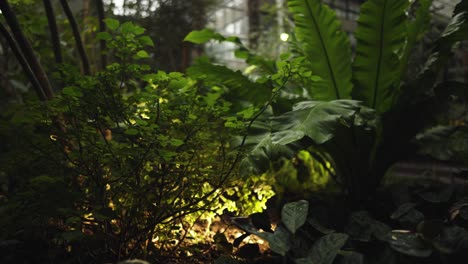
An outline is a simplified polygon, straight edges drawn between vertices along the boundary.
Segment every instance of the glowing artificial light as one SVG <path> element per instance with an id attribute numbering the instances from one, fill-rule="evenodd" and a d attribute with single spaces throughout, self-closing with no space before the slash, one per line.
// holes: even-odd
<path id="1" fill-rule="evenodd" d="M 289 39 L 289 34 L 285 33 L 281 33 L 280 35 L 280 39 L 285 42 Z"/>

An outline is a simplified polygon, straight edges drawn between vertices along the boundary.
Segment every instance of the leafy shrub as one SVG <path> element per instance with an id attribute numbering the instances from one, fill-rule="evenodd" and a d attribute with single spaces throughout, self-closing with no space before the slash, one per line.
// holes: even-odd
<path id="1" fill-rule="evenodd" d="M 0 209 L 1 241 L 18 241 L 17 250 L 9 251 L 1 259 L 5 261 L 47 262 L 56 263 L 72 262 L 101 263 L 137 257 L 155 261 L 164 252 L 179 245 L 196 218 L 206 211 L 218 209 L 213 203 L 229 183 L 235 167 L 235 156 L 229 150 L 230 135 L 234 130 L 224 125 L 231 105 L 221 98 L 223 91 L 216 87 L 205 87 L 179 73 L 149 72 L 149 67 L 138 61 L 149 56 L 144 47 L 153 43 L 143 34 L 144 29 L 130 23 L 119 24 L 116 20 L 108 19 L 106 23 L 111 32 L 99 33 L 98 38 L 106 41 L 118 63 L 114 63 L 94 76 L 82 76 L 70 67 L 64 67 L 62 74 L 65 87 L 58 96 L 47 102 L 30 101 L 9 110 L 3 118 L 0 133 L 5 140 L 1 156 L 1 183 L 4 187 Z"/>

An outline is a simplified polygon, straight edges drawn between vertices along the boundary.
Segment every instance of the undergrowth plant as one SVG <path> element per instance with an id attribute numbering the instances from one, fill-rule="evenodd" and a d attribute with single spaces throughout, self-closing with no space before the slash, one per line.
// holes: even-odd
<path id="1" fill-rule="evenodd" d="M 25 104 L 13 106 L 3 115 L 0 130 L 2 140 L 0 179 L 2 187 L 0 206 L 0 218 L 1 262 L 46 263 L 104 263 L 139 257 L 156 263 L 163 255 L 174 254 L 184 239 L 190 236 L 188 231 L 202 214 L 227 208 L 215 202 L 235 177 L 236 154 L 229 150 L 230 134 L 237 132 L 225 124 L 232 105 L 221 98 L 223 90 L 217 87 L 206 87 L 178 72 L 151 72 L 150 67 L 139 62 L 150 55 L 145 50 L 145 46 L 153 46 L 151 39 L 144 35 L 144 29 L 129 22 L 121 24 L 115 19 L 106 19 L 108 32 L 100 32 L 97 37 L 106 42 L 116 62 L 92 76 L 84 76 L 71 66 L 62 66 L 61 81 L 65 86 L 59 94 L 49 101 L 41 102 L 31 99 Z"/>

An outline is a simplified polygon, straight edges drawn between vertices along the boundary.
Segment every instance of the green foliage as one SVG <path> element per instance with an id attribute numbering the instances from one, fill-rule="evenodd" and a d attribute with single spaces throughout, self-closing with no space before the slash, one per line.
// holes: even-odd
<path id="1" fill-rule="evenodd" d="M 184 41 L 188 41 L 197 44 L 203 44 L 211 40 L 216 40 L 221 41 L 226 39 L 221 35 L 209 29 L 202 29 L 204 30 L 190 32 L 184 39 Z"/>
<path id="2" fill-rule="evenodd" d="M 358 20 L 358 26 L 355 33 L 357 41 L 356 56 L 353 63 L 353 77 L 355 85 L 353 98 L 364 102 L 364 105 L 374 108 L 380 113 L 387 111 L 391 106 L 397 93 L 400 80 L 400 73 L 398 69 L 400 53 L 405 46 L 405 42 L 408 34 L 405 29 L 406 23 L 405 11 L 408 5 L 408 1 L 404 0 L 393 1 L 389 0 L 370 0 L 361 5 L 361 14 Z"/>
<path id="3" fill-rule="evenodd" d="M 180 246 L 178 240 L 185 237 L 194 220 L 207 211 L 223 210 L 227 206 L 214 203 L 231 183 L 236 156 L 229 151 L 230 134 L 235 131 L 225 125 L 225 117 L 229 116 L 231 106 L 221 98 L 223 91 L 213 87 L 204 87 L 180 73 L 159 71 L 153 74 L 140 60 L 148 55 L 144 49 L 145 45 L 151 44 L 143 34 L 144 29 L 128 22 L 121 24 L 109 18 L 106 22 L 112 32 L 98 35 L 112 48 L 119 62 L 110 64 L 105 70 L 93 76 L 83 76 L 72 70 L 62 70 L 63 82 L 66 86 L 59 95 L 45 103 L 31 101 L 12 109 L 3 116 L 0 131 L 2 138 L 7 139 L 0 155 L 1 186 L 9 186 L 0 204 L 1 240 L 18 240 L 23 251 L 11 251 L 1 260 L 13 256 L 28 262 L 43 262 L 50 254 L 61 263 L 101 263 L 139 256 L 154 262 L 170 248 Z M 38 240 L 37 253 L 32 245 Z M 245 112 L 244 116 L 247 120 L 252 115 Z"/>
<path id="4" fill-rule="evenodd" d="M 187 73 L 190 77 L 201 81 L 208 86 L 221 86 L 226 89 L 228 98 L 232 98 L 232 101 L 245 101 L 250 102 L 257 106 L 262 104 L 267 101 L 271 96 L 271 87 L 264 83 L 251 81 L 248 77 L 243 75 L 240 71 L 234 71 L 224 66 L 211 64 L 206 58 L 199 58 L 187 71 Z"/>
<path id="5" fill-rule="evenodd" d="M 442 36 L 432 43 L 432 50 L 420 73 L 406 78 L 409 58 L 417 42 L 422 39 L 430 21 L 429 9 L 431 1 L 419 1 L 410 5 L 408 1 L 369 0 L 362 5 L 356 33 L 357 45 L 356 56 L 352 59 L 348 41 L 333 11 L 319 1 L 305 0 L 290 0 L 288 6 L 294 18 L 297 39 L 291 53 L 284 54 L 277 61 L 273 72 L 253 75 L 257 83 L 251 82 L 252 86 L 269 85 L 273 94 L 273 101 L 266 103 L 265 111 L 254 120 L 245 143 L 251 148 L 239 166 L 247 175 L 270 174 L 275 188 L 281 199 L 290 200 L 299 197 L 328 197 L 328 208 L 309 203 L 307 220 L 298 208 L 305 202 L 286 204 L 279 224 L 273 232 L 269 231 L 269 221 L 259 222 L 258 214 L 245 218 L 233 218 L 234 223 L 245 231 L 268 241 L 272 251 L 297 263 L 381 263 L 383 258 L 388 263 L 413 263 L 414 257 L 449 260 L 454 259 L 466 248 L 464 232 L 453 222 L 441 224 L 437 221 L 427 221 L 435 216 L 419 209 L 428 203 L 449 203 L 452 193 L 449 189 L 435 192 L 425 188 L 412 191 L 423 201 L 413 202 L 409 201 L 393 214 L 386 212 L 375 199 L 380 182 L 387 169 L 404 155 L 415 154 L 414 139 L 423 143 L 436 139 L 441 144 L 446 143 L 435 130 L 416 136 L 424 128 L 429 126 L 437 101 L 433 95 L 445 94 L 438 99 L 448 100 L 447 94 L 459 94 L 458 90 L 438 82 L 437 76 L 450 56 L 452 46 L 459 41 L 466 40 L 467 12 L 464 1 L 458 5 Z M 296 164 L 299 153 L 309 153 L 325 174 L 345 191 L 333 198 L 331 189 L 307 188 L 305 182 L 312 182 L 311 169 L 304 174 Z M 214 39 L 222 42 L 228 40 L 210 31 L 201 33 L 203 40 L 192 39 L 199 43 Z M 396 229 L 404 228 L 404 232 L 392 231 L 393 222 L 382 220 L 387 214 L 400 223 Z M 447 237 L 455 228 L 462 233 L 455 243 Z M 434 240 L 444 236 L 444 245 L 451 245 L 449 251 Z M 347 200 L 338 206 L 329 201 L 334 199 Z M 307 196 L 306 190 L 313 190 L 314 196 Z M 234 85 L 223 79 L 228 89 Z M 232 81 L 237 79 L 221 73 Z M 443 154 L 439 149 L 431 152 Z M 248 96 L 242 95 L 242 99 L 249 100 Z M 461 130 L 459 125 L 451 130 Z M 421 151 L 429 151 L 427 145 Z"/>
<path id="6" fill-rule="evenodd" d="M 310 94 L 314 100 L 322 100 L 349 99 L 352 88 L 351 77 L 351 51 L 349 41 L 345 33 L 341 31 L 341 24 L 336 18 L 335 12 L 318 0 L 292 0 L 288 2 L 289 9 L 294 16 L 297 37 L 301 51 L 308 58 L 313 75 L 314 74 L 319 76 L 323 79 L 310 87 Z"/>
<path id="7" fill-rule="evenodd" d="M 317 144 L 322 144 L 332 139 L 341 126 L 348 127 L 355 126 L 354 122 L 359 114 L 361 107 L 357 101 L 345 100 L 337 100 L 328 102 L 312 101 L 304 101 L 296 104 L 291 111 L 284 114 L 273 119 L 273 125 L 278 131 L 271 134 L 273 144 L 277 144 L 286 145 L 301 139 L 306 136 L 313 140 Z"/>
<path id="8" fill-rule="evenodd" d="M 321 263 L 328 264 L 332 263 L 339 251 L 344 245 L 348 239 L 348 235 L 339 233 L 332 233 L 324 236 L 315 241 L 309 239 L 312 237 L 307 235 L 303 228 L 308 216 L 309 208 L 309 202 L 302 199 L 301 201 L 288 203 L 283 206 L 281 213 L 281 218 L 282 224 L 278 225 L 273 233 L 269 232 L 260 232 L 251 222 L 241 221 L 242 219 L 233 219 L 235 224 L 250 234 L 253 234 L 267 241 L 272 251 L 278 254 L 292 259 L 296 263 Z M 302 231 L 299 233 L 295 232 Z"/>
<path id="9" fill-rule="evenodd" d="M 294 234 L 300 226 L 302 226 L 306 221 L 308 209 L 308 203 L 305 201 L 299 201 L 297 202 L 289 203 L 283 206 L 281 213 L 281 217 L 283 221 L 284 224 L 291 233 Z"/>
<path id="10" fill-rule="evenodd" d="M 467 214 L 464 214 L 466 198 L 459 199 L 455 202 L 445 203 L 461 193 L 451 192 L 446 200 L 428 198 L 442 193 L 444 188 L 434 185 L 430 187 L 411 186 L 411 189 L 405 188 L 397 191 L 406 190 L 414 202 L 404 203 L 393 211 L 390 222 L 387 215 L 376 219 L 375 214 L 390 213 L 386 208 L 374 209 L 373 212 L 360 210 L 354 211 L 347 209 L 347 202 L 336 202 L 344 197 L 336 197 L 329 200 L 309 201 L 302 200 L 285 204 L 282 208 L 281 219 L 274 231 L 265 231 L 264 225 L 271 225 L 270 219 L 262 219 L 263 223 L 259 223 L 259 218 L 252 215 L 248 218 L 234 217 L 232 221 L 249 235 L 253 234 L 267 241 L 271 250 L 282 257 L 284 262 L 289 261 L 293 263 L 381 263 L 384 258 L 386 263 L 425 263 L 433 261 L 437 263 L 454 263 L 464 255 L 464 250 L 468 249 L 468 233 L 466 229 Z M 438 218 L 433 219 L 434 209 L 441 206 L 450 210 L 451 214 L 449 218 L 443 221 Z M 339 217 L 333 216 L 333 212 L 343 212 Z M 394 186 L 390 190 L 395 191 L 401 187 Z M 432 195 L 416 196 L 424 192 Z M 380 202 L 386 203 L 391 201 L 384 200 Z M 392 230 L 392 226 L 397 228 Z"/>
<path id="11" fill-rule="evenodd" d="M 440 39 L 435 41 L 433 50 L 422 73 L 412 80 L 404 80 L 402 71 L 406 68 L 409 55 L 416 42 L 421 38 L 427 26 L 429 1 L 423 1 L 415 11 L 415 18 L 410 20 L 407 16 L 408 6 L 407 1 L 382 1 L 370 0 L 363 4 L 356 32 L 357 50 L 352 73 L 354 85 L 352 99 L 361 100 L 362 104 L 351 100 L 335 100 L 338 96 L 323 96 L 324 101 L 308 101 L 321 95 L 318 91 L 314 93 L 314 88 L 323 89 L 332 94 L 339 94 L 348 90 L 347 85 L 336 85 L 338 80 L 345 82 L 350 78 L 351 72 L 346 71 L 349 57 L 342 54 L 346 49 L 347 41 L 342 40 L 344 32 L 326 36 L 325 32 L 336 32 L 338 23 L 332 12 L 318 1 L 290 0 L 289 7 L 294 16 L 298 43 L 294 53 L 297 58 L 307 58 L 297 61 L 291 61 L 288 72 L 276 73 L 286 77 L 285 91 L 299 95 L 295 97 L 287 97 L 286 92 L 278 96 L 278 104 L 272 104 L 274 115 L 260 121 L 264 129 L 251 134 L 253 139 L 247 143 L 255 144 L 244 162 L 251 172 L 261 173 L 269 168 L 263 162 L 277 160 L 282 156 L 289 158 L 302 149 L 307 149 L 325 161 L 331 163 L 337 177 L 333 177 L 344 186 L 350 197 L 358 201 L 374 193 L 382 176 L 391 165 L 411 148 L 411 141 L 422 128 L 428 125 L 427 118 L 423 118 L 424 109 L 434 108 L 433 91 L 437 86 L 436 77 L 450 54 L 450 48 L 458 41 L 465 39 L 466 15 L 460 4 Z M 292 110 L 281 108 L 280 101 L 292 99 L 297 100 L 292 106 Z M 321 78 L 317 81 L 308 83 L 305 69 L 309 69 L 311 76 L 316 74 Z M 295 64 L 301 64 L 301 70 L 294 73 L 292 70 Z M 312 91 L 304 97 L 303 90 Z M 336 59 L 329 58 L 329 54 L 337 55 Z M 296 85 L 304 89 L 289 89 Z"/>

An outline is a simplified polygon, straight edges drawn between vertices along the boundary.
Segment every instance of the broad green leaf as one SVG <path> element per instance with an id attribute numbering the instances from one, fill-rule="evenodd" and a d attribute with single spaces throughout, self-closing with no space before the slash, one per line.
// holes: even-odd
<path id="1" fill-rule="evenodd" d="M 281 213 L 281 219 L 283 223 L 291 233 L 295 234 L 296 231 L 306 222 L 308 210 L 309 203 L 304 200 L 300 200 L 302 201 L 288 203 L 283 206 Z"/>
<path id="2" fill-rule="evenodd" d="M 287 229 L 280 225 L 279 224 L 272 235 L 272 233 L 264 232 L 259 232 L 253 233 L 256 235 L 265 240 L 269 242 L 270 249 L 274 252 L 283 256 L 285 256 L 288 251 L 289 251 L 292 244 L 292 239 L 293 239 L 292 235 Z"/>
<path id="3" fill-rule="evenodd" d="M 98 34 L 97 32 L 96 38 L 100 40 L 108 40 L 112 39 L 112 35 L 110 33 L 106 32 L 99 32 Z"/>
<path id="4" fill-rule="evenodd" d="M 120 31 L 124 34 L 132 33 L 134 34 L 138 33 L 135 31 L 139 30 L 137 28 L 132 22 L 128 21 L 129 22 L 124 22 L 120 27 Z"/>
<path id="5" fill-rule="evenodd" d="M 291 157 L 295 154 L 294 150 L 289 147 L 291 146 L 286 146 L 272 143 L 271 135 L 269 133 L 265 133 L 254 136 L 249 136 L 249 145 L 253 145 L 250 151 L 242 161 L 240 162 L 239 167 L 240 170 L 243 175 L 259 175 L 267 171 L 270 167 L 270 163 L 277 160 L 281 157 Z"/>
<path id="6" fill-rule="evenodd" d="M 353 66 L 353 78 L 354 82 L 353 99 L 362 100 L 366 106 L 376 109 L 378 113 L 386 112 L 392 105 L 398 90 L 400 82 L 399 67 L 399 55 L 404 46 L 407 33 L 405 25 L 406 19 L 405 11 L 408 5 L 408 0 L 369 0 L 362 5 L 355 35 L 357 43 L 356 55 Z"/>
<path id="7" fill-rule="evenodd" d="M 203 44 L 211 40 L 224 41 L 225 39 L 223 36 L 218 33 L 217 33 L 210 29 L 202 29 L 204 30 L 190 32 L 184 39 L 184 41 L 191 42 L 197 44 Z"/>
<path id="8" fill-rule="evenodd" d="M 350 219 L 350 222 L 346 229 L 347 233 L 349 234 L 352 239 L 366 242 L 370 241 L 374 238 L 381 240 L 385 240 L 388 234 L 391 230 L 390 227 L 383 223 L 374 219 L 365 211 L 352 212 Z"/>
<path id="9" fill-rule="evenodd" d="M 146 30 L 146 29 L 135 25 L 133 28 L 132 34 L 133 32 L 135 35 L 139 35 L 143 34 Z"/>
<path id="10" fill-rule="evenodd" d="M 276 161 L 283 157 L 292 158 L 296 153 L 292 145 L 286 146 L 272 143 L 271 134 L 271 125 L 269 122 L 257 120 L 251 127 L 249 135 L 246 139 L 245 146 L 248 151 L 246 156 L 240 161 L 239 168 L 243 175 L 259 175 L 270 169 L 270 163 Z M 240 145 L 241 139 L 237 137 L 237 142 L 233 142 L 232 145 L 236 147 Z"/>
<path id="11" fill-rule="evenodd" d="M 150 47 L 154 46 L 154 44 L 152 40 L 149 36 L 143 36 L 139 38 L 140 43 L 145 46 L 152 46 Z"/>
<path id="12" fill-rule="evenodd" d="M 118 28 L 120 24 L 118 20 L 110 18 L 106 18 L 105 20 L 104 18 L 104 22 L 108 28 L 112 30 L 116 30 Z"/>
<path id="13" fill-rule="evenodd" d="M 307 222 L 315 229 L 321 233 L 326 235 L 327 234 L 333 233 L 336 231 L 332 229 L 330 229 L 322 225 L 319 221 L 319 220 L 313 217 L 311 217 L 307 219 Z"/>
<path id="14" fill-rule="evenodd" d="M 393 249 L 401 253 L 412 256 L 419 257 L 429 257 L 432 253 L 432 249 L 426 246 L 420 237 L 415 233 L 409 231 L 393 230 L 388 236 L 387 241 Z"/>
<path id="15" fill-rule="evenodd" d="M 348 37 L 341 29 L 341 24 L 333 11 L 319 0 L 289 0 L 288 5 L 290 12 L 294 15 L 294 19 L 299 47 L 310 62 L 310 68 L 314 75 L 319 75 L 322 79 L 316 83 L 311 87 L 309 92 L 314 100 L 322 100 L 349 99 L 352 88 L 351 76 L 351 50 Z"/>
<path id="16" fill-rule="evenodd" d="M 288 252 L 292 243 L 292 235 L 286 228 L 279 224 L 273 233 L 267 232 L 260 232 L 252 223 L 249 218 L 239 217 L 233 217 L 232 220 L 234 224 L 242 229 L 247 232 L 255 235 L 269 242 L 270 249 L 274 252 L 283 256 Z"/>
<path id="17" fill-rule="evenodd" d="M 337 255 L 339 251 L 344 245 L 348 239 L 348 235 L 343 233 L 333 233 L 324 236 L 318 239 L 314 244 L 307 257 L 303 258 L 296 259 L 295 262 L 297 264 L 332 264 Z"/>
<path id="18" fill-rule="evenodd" d="M 468 10 L 465 10 L 462 12 L 454 15 L 450 21 L 442 34 L 441 38 L 437 41 L 438 49 L 447 49 L 457 42 L 462 41 L 468 39 Z"/>
<path id="19" fill-rule="evenodd" d="M 137 52 L 136 55 L 138 58 L 148 58 L 149 56 L 149 55 L 145 50 L 141 50 Z"/>
<path id="20" fill-rule="evenodd" d="M 322 144 L 333 138 L 337 129 L 344 125 L 349 126 L 354 122 L 354 117 L 361 107 L 359 102 L 351 100 L 336 100 L 330 102 L 306 101 L 298 103 L 294 106 L 293 110 L 273 119 L 274 128 L 279 131 L 272 134 L 272 143 L 277 144 L 286 145 L 307 136 L 313 140 L 317 144 Z"/>

